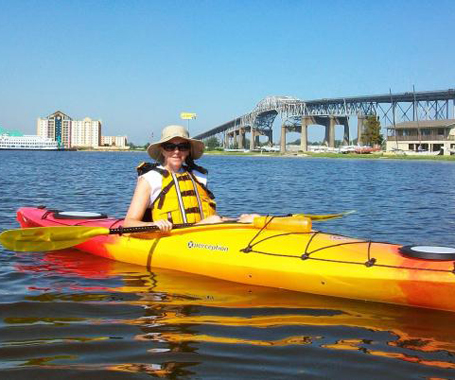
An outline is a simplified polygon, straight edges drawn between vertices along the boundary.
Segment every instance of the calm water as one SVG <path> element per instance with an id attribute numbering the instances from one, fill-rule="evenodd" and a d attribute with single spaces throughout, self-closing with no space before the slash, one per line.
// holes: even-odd
<path id="1" fill-rule="evenodd" d="M 323 297 L 229 283 L 177 272 L 160 270 L 149 272 L 142 268 L 93 257 L 71 250 L 42 253 L 14 253 L 0 248 L 0 379 L 7 379 L 130 379 L 173 378 L 177 379 L 272 378 L 455 378 L 455 314 Z M 302 213 L 330 213 L 351 210 L 358 212 L 345 218 L 317 224 L 316 228 L 357 237 L 401 243 L 427 243 L 455 246 L 455 163 L 373 160 L 347 160 L 247 157 L 205 157 L 199 162 L 210 170 L 210 186 L 217 196 L 220 214 L 233 216 L 252 211 L 271 214 Z M 145 153 L 39 152 L 0 152 L 1 191 L 0 229 L 16 229 L 15 210 L 21 206 L 42 204 L 62 210 L 98 211 L 121 217 L 126 211 L 136 181 L 135 166 L 147 157 Z"/>

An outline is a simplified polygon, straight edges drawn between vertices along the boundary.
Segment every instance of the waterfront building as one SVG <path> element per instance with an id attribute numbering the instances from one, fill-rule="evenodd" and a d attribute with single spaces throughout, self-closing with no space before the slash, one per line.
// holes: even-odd
<path id="1" fill-rule="evenodd" d="M 443 119 L 441 120 L 428 120 L 403 122 L 392 126 L 387 127 L 387 134 L 386 151 L 398 150 L 409 151 L 423 151 L 436 152 L 443 149 L 446 156 L 455 150 L 455 119 Z"/>
<path id="2" fill-rule="evenodd" d="M 68 149 L 71 148 L 83 148 L 102 149 L 106 148 L 125 149 L 130 149 L 127 145 L 127 136 L 102 136 L 102 122 L 99 120 L 94 120 L 87 116 L 82 120 L 74 120 L 69 116 L 60 111 L 56 112 L 44 118 L 37 118 L 37 135 L 45 138 L 49 138 L 57 142 L 59 147 Z"/>
<path id="3" fill-rule="evenodd" d="M 44 138 L 40 136 L 34 135 L 23 135 L 17 132 L 8 132 L 0 129 L 0 150 L 59 150 L 58 142 L 49 138 Z"/>
<path id="4" fill-rule="evenodd" d="M 128 148 L 127 147 L 127 136 L 102 136 L 101 139 L 101 145 L 105 147 L 114 147 L 124 149 Z"/>
<path id="5" fill-rule="evenodd" d="M 37 118 L 37 135 L 46 138 L 50 138 L 58 143 L 59 147 L 66 148 L 71 148 L 71 126 L 72 118 L 60 111 L 58 111 L 50 115 L 45 118 Z"/>
<path id="6" fill-rule="evenodd" d="M 101 144 L 101 121 L 97 120 L 93 120 L 87 117 L 82 120 L 72 120 L 71 127 L 71 146 L 77 148 L 98 148 Z"/>

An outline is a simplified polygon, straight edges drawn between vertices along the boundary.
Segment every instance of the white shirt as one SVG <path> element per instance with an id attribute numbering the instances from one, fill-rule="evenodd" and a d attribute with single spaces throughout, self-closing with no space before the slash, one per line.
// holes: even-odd
<path id="1" fill-rule="evenodd" d="M 154 170 L 151 170 L 139 177 L 145 179 L 149 185 L 151 189 L 149 204 L 149 208 L 153 203 L 160 193 L 162 189 L 162 181 L 163 177 L 160 173 Z M 200 183 L 207 186 L 207 175 L 199 172 L 193 169 L 192 173 Z M 182 167 L 179 171 L 180 174 L 185 171 Z M 160 165 L 158 169 L 164 169 L 164 167 Z"/>

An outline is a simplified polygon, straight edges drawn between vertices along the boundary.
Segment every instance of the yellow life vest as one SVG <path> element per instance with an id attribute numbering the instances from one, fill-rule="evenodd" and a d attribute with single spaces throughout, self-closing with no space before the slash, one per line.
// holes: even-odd
<path id="1" fill-rule="evenodd" d="M 151 206 L 151 217 L 152 221 L 166 219 L 175 224 L 186 223 L 196 223 L 209 216 L 216 214 L 216 204 L 213 195 L 204 185 L 199 182 L 191 172 L 187 171 L 180 173 L 170 173 L 167 175 L 163 175 L 162 184 L 162 190 Z"/>

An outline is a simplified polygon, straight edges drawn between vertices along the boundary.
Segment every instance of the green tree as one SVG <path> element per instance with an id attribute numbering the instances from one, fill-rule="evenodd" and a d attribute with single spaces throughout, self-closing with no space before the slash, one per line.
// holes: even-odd
<path id="1" fill-rule="evenodd" d="M 296 141 L 291 142 L 287 142 L 286 146 L 287 145 L 300 145 L 301 141 L 301 139 L 297 138 L 299 139 L 294 140 Z"/>
<path id="2" fill-rule="evenodd" d="M 371 146 L 378 145 L 382 145 L 384 139 L 380 131 L 381 127 L 379 121 L 375 115 L 369 115 L 366 120 L 364 124 L 364 130 L 362 134 L 361 139 L 362 144 Z"/>
<path id="3" fill-rule="evenodd" d="M 208 150 L 213 150 L 221 145 L 217 137 L 213 136 L 209 138 L 205 141 L 205 144 Z"/>
<path id="4" fill-rule="evenodd" d="M 144 145 L 146 146 L 138 145 L 137 145 L 132 142 L 128 142 L 127 145 L 128 147 L 129 145 L 130 149 L 135 150 L 139 150 L 146 149 L 148 146 L 148 144 Z"/>

